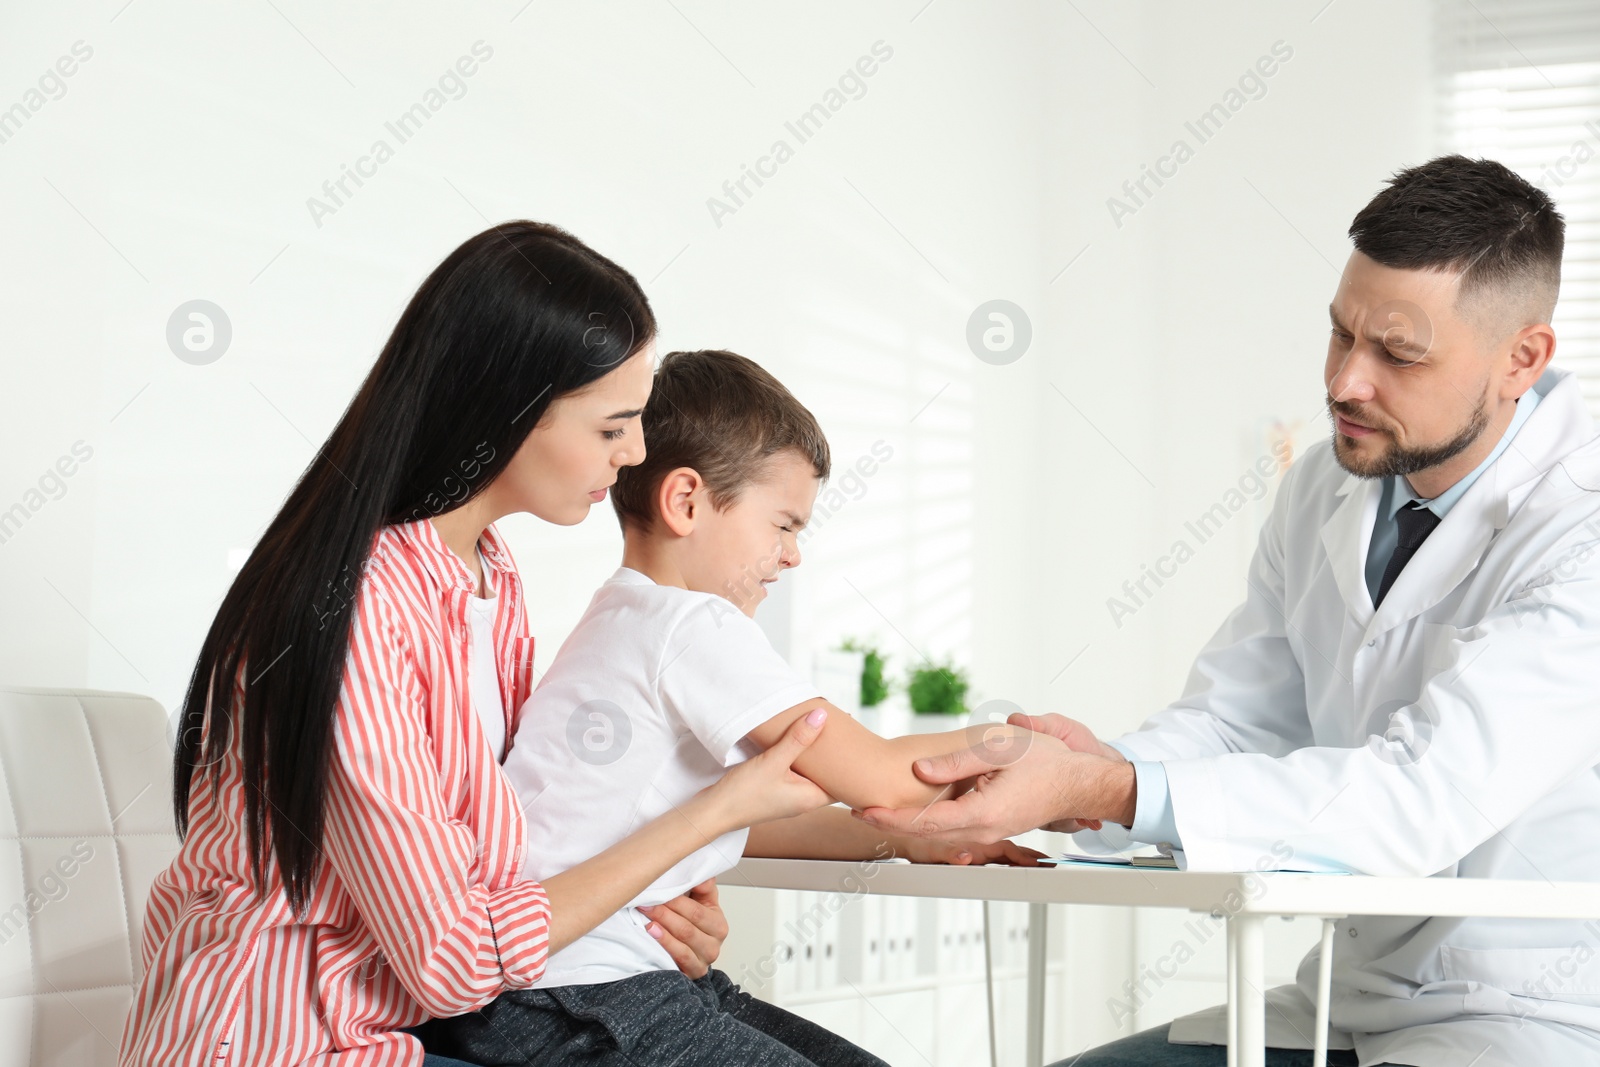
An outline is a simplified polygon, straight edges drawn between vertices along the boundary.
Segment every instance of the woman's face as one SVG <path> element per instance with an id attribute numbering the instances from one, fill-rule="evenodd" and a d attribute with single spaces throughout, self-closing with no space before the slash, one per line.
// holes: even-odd
<path id="1" fill-rule="evenodd" d="M 651 390 L 655 365 L 655 345 L 652 341 L 596 382 L 555 399 L 492 487 L 505 513 L 526 511 L 555 524 L 572 525 L 581 522 L 594 504 L 603 502 L 621 467 L 640 463 L 646 454 L 640 418 Z"/>

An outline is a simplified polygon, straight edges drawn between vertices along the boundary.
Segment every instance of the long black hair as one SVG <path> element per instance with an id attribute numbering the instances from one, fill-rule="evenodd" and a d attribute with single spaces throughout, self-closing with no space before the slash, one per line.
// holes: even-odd
<path id="1" fill-rule="evenodd" d="M 289 904 L 298 914 L 307 905 L 321 846 L 334 712 L 345 668 L 352 610 L 363 565 L 382 526 L 450 511 L 475 496 L 501 472 L 554 399 L 596 381 L 645 346 L 657 330 L 647 299 L 633 276 L 557 227 L 518 220 L 496 226 L 464 242 L 429 275 L 406 308 L 365 381 L 235 578 L 205 638 L 184 699 L 175 745 L 174 808 L 179 835 L 187 834 L 190 794 L 197 770 L 219 787 L 218 768 L 239 730 L 246 828 L 255 884 L 264 891 L 268 848 L 275 857 Z"/>

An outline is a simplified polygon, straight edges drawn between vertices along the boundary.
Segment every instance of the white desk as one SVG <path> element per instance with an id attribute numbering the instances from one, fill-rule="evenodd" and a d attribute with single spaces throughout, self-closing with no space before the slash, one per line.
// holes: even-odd
<path id="1" fill-rule="evenodd" d="M 1444 916 L 1573 919 L 1600 918 L 1600 885 L 1581 883 L 1308 875 L 1282 872 L 1222 874 L 1086 866 L 1026 868 L 883 864 L 838 861 L 746 859 L 721 879 L 727 885 L 847 893 L 865 884 L 866 892 L 895 896 L 1021 901 L 1031 903 L 1028 985 L 1028 1064 L 1038 1067 L 1043 1061 L 1046 904 L 1054 903 L 1176 908 L 1219 915 L 1228 921 L 1229 1067 L 1263 1067 L 1265 1055 L 1263 925 L 1272 916 L 1309 916 L 1323 919 L 1323 965 L 1318 1042 L 1326 1041 L 1327 988 L 1333 920 L 1352 915 Z"/>

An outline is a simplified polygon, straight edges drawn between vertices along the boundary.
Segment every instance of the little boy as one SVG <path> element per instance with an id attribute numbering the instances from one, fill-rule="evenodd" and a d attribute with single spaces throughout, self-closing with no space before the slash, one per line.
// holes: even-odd
<path id="1" fill-rule="evenodd" d="M 854 808 L 927 804 L 942 792 L 915 779 L 913 760 L 972 744 L 964 731 L 885 740 L 835 709 L 773 649 L 752 618 L 770 583 L 801 561 L 797 540 L 830 467 L 828 444 L 815 419 L 777 380 L 749 359 L 724 351 L 674 352 L 662 360 L 643 419 L 649 451 L 641 465 L 621 469 L 611 497 L 625 533 L 622 567 L 600 589 L 523 709 L 504 768 L 523 801 L 530 836 L 524 878 L 544 879 L 586 860 L 718 779 L 726 768 L 774 744 L 798 715 L 829 706 L 828 725 L 794 768 Z M 744 994 L 719 970 L 693 981 L 681 974 L 640 910 L 670 900 L 733 866 L 742 854 L 854 859 L 900 854 L 927 861 L 1030 861 L 1039 854 L 1010 844 L 960 846 L 889 839 L 835 807 L 717 837 L 669 871 L 629 906 L 550 958 L 543 978 L 529 989 L 507 992 L 480 1012 L 444 1024 L 455 1053 L 478 1063 L 879 1064 L 880 1060 L 822 1028 Z"/>

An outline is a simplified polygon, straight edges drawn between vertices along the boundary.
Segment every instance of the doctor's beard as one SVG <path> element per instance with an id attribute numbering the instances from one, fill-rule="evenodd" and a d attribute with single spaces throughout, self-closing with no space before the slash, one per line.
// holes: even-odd
<path id="1" fill-rule="evenodd" d="M 1487 408 L 1488 389 L 1486 383 L 1484 394 L 1466 424 L 1443 444 L 1405 448 L 1393 443 L 1382 454 L 1370 459 L 1360 454 L 1338 431 L 1334 413 L 1341 414 L 1359 423 L 1370 424 L 1370 417 L 1364 415 L 1361 408 L 1326 397 L 1326 402 L 1333 427 L 1333 443 L 1336 460 L 1346 472 L 1364 478 L 1380 478 L 1415 474 L 1437 466 L 1453 458 L 1468 448 L 1478 439 L 1490 423 Z M 1378 430 L 1392 437 L 1386 426 L 1377 426 Z"/>

